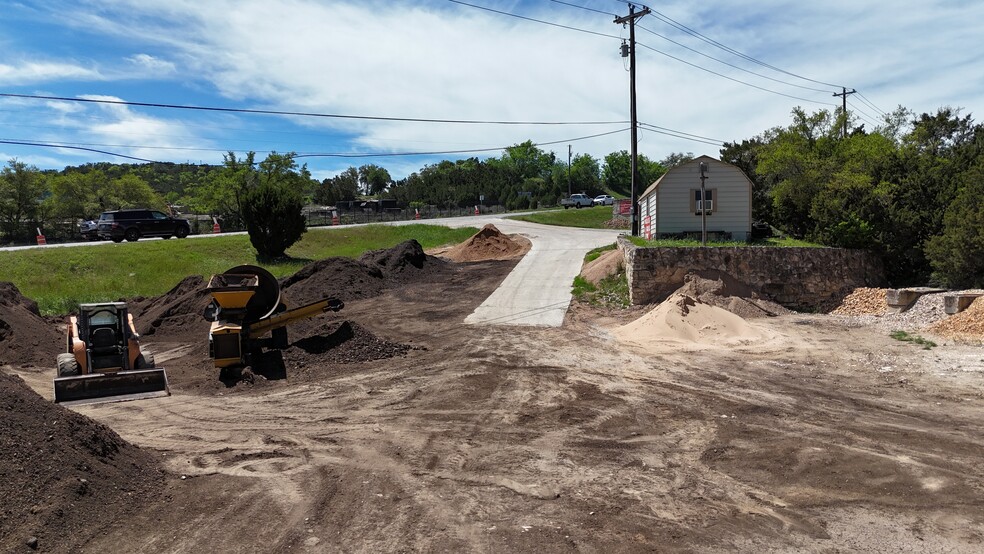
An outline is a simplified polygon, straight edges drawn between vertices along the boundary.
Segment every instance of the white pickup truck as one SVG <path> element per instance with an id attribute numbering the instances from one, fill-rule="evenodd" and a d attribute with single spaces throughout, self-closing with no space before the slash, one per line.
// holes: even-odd
<path id="1" fill-rule="evenodd" d="M 573 194 L 568 198 L 562 199 L 560 203 L 566 209 L 573 207 L 577 208 L 586 207 L 591 207 L 593 204 L 593 199 L 585 194 Z"/>

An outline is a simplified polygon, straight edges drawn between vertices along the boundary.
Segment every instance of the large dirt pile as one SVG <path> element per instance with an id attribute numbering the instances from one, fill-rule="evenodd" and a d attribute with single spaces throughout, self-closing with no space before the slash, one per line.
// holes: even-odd
<path id="1" fill-rule="evenodd" d="M 8 364 L 17 367 L 33 366 L 54 367 L 56 355 L 65 347 L 65 339 L 55 328 L 41 317 L 36 302 L 22 295 L 15 285 L 9 282 L 0 282 L 0 365 Z"/>
<path id="2" fill-rule="evenodd" d="M 880 316 L 885 314 L 887 310 L 887 289 L 879 288 L 860 287 L 854 290 L 846 296 L 836 308 L 829 313 L 836 315 L 855 316 L 866 315 L 876 315 Z"/>
<path id="3" fill-rule="evenodd" d="M 529 242 L 525 239 L 502 234 L 493 224 L 487 224 L 477 233 L 465 241 L 443 252 L 441 256 L 456 262 L 471 262 L 493 260 L 504 260 L 516 258 L 524 254 L 529 248 Z"/>
<path id="4" fill-rule="evenodd" d="M 87 539 L 98 534 L 126 515 L 131 515 L 143 505 L 156 500 L 164 485 L 164 476 L 154 456 L 128 443 L 108 427 L 40 398 L 18 377 L 0 373 L 0 414 L 3 424 L 0 443 L 0 552 L 29 552 L 29 542 L 39 551 L 77 552 Z"/>
<path id="5" fill-rule="evenodd" d="M 200 276 L 187 276 L 167 293 L 156 297 L 131 299 L 128 303 L 138 334 L 155 336 L 155 340 L 177 336 L 185 336 L 189 331 L 199 334 L 207 331 L 209 324 L 201 315 L 211 300 L 211 296 L 205 289 L 205 280 Z"/>
<path id="6" fill-rule="evenodd" d="M 280 282 L 285 297 L 293 307 L 314 302 L 326 297 L 335 297 L 345 301 L 374 297 L 382 293 L 386 288 L 412 282 L 447 269 L 447 263 L 433 256 L 426 255 L 418 241 L 410 239 L 391 248 L 367 252 L 357 260 L 339 257 L 329 258 L 309 264 Z"/>
<path id="7" fill-rule="evenodd" d="M 984 297 L 979 297 L 968 307 L 963 311 L 938 321 L 927 328 L 929 331 L 948 338 L 961 339 L 984 340 Z"/>

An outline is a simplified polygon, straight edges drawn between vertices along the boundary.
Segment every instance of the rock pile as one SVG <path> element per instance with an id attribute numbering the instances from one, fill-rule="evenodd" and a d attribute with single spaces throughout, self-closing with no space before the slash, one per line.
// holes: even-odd
<path id="1" fill-rule="evenodd" d="M 884 315 L 887 310 L 887 303 L 886 301 L 887 289 L 881 288 L 860 287 L 855 289 L 843 299 L 839 305 L 829 313 L 836 315 L 854 316 L 867 315 Z"/>
<path id="2" fill-rule="evenodd" d="M 926 330 L 944 337 L 959 339 L 975 339 L 980 340 L 984 339 L 984 297 L 978 297 L 969 307 L 963 311 L 941 320 L 929 326 Z"/>

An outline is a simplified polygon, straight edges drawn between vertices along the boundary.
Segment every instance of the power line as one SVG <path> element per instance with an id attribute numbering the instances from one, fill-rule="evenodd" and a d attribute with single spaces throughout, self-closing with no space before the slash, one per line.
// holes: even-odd
<path id="1" fill-rule="evenodd" d="M 461 5 L 494 13 L 551 26 L 561 28 L 608 38 L 621 39 L 617 36 L 608 34 L 579 28 L 556 23 L 515 14 L 508 12 L 464 2 L 460 0 L 447 0 L 450 2 Z"/>
<path id="2" fill-rule="evenodd" d="M 639 28 L 687 50 L 709 59 L 747 73 L 782 84 L 817 92 L 828 93 L 830 90 L 801 85 L 778 79 L 752 71 L 718 58 L 711 56 L 667 37 L 640 25 Z"/>
<path id="3" fill-rule="evenodd" d="M 437 119 L 337 114 L 310 112 L 300 112 L 205 106 L 156 103 L 103 99 L 60 97 L 56 96 L 4 93 L 0 93 L 1 97 L 72 102 L 158 108 L 218 112 L 326 118 L 364 120 L 433 123 L 466 124 L 507 125 L 605 125 L 624 124 L 628 121 L 592 121 L 570 122 L 527 121 L 467 120 L 455 119 Z"/>
<path id="4" fill-rule="evenodd" d="M 0 144 L 6 144 L 52 148 L 61 148 L 86 151 L 114 156 L 132 160 L 150 163 L 162 163 L 155 160 L 151 160 L 112 152 L 85 147 L 59 144 L 52 144 L 23 141 L 15 141 L 0 139 Z"/>
<path id="5" fill-rule="evenodd" d="M 639 123 L 641 125 L 654 132 L 697 142 L 701 142 L 710 144 L 719 145 L 728 141 L 697 135 L 667 128 L 642 122 Z"/>
<path id="6" fill-rule="evenodd" d="M 618 17 L 618 15 L 611 12 L 607 12 L 600 10 L 559 0 L 549 0 L 552 2 L 572 7 L 578 8 L 584 10 L 601 14 L 614 17 Z"/>
<path id="7" fill-rule="evenodd" d="M 691 28 L 674 20 L 658 11 L 653 10 L 653 14 L 658 19 L 671 26 L 704 42 L 751 62 L 773 70 L 799 79 L 834 88 L 843 88 L 842 86 L 813 79 L 787 71 L 750 56 L 710 38 Z M 632 4 L 630 1 L 620 0 L 627 4 Z"/>
<path id="8" fill-rule="evenodd" d="M 883 117 L 888 114 L 879 108 L 868 99 L 860 92 L 857 93 L 862 102 L 876 111 L 879 115 L 879 116 Z"/>
<path id="9" fill-rule="evenodd" d="M 792 95 L 773 90 L 740 80 L 709 69 L 703 67 L 644 44 L 645 43 L 636 43 L 642 47 L 695 68 L 743 85 L 748 86 L 763 91 L 793 99 L 812 103 L 837 107 L 835 103 L 818 101 Z"/>

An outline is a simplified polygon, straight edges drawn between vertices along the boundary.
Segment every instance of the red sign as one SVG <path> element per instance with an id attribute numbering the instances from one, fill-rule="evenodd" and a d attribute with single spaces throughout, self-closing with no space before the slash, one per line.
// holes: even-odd
<path id="1" fill-rule="evenodd" d="M 631 215 L 632 211 L 631 212 L 632 204 L 631 199 L 620 199 L 615 201 L 615 205 L 614 210 L 617 215 L 623 215 L 627 216 Z"/>

